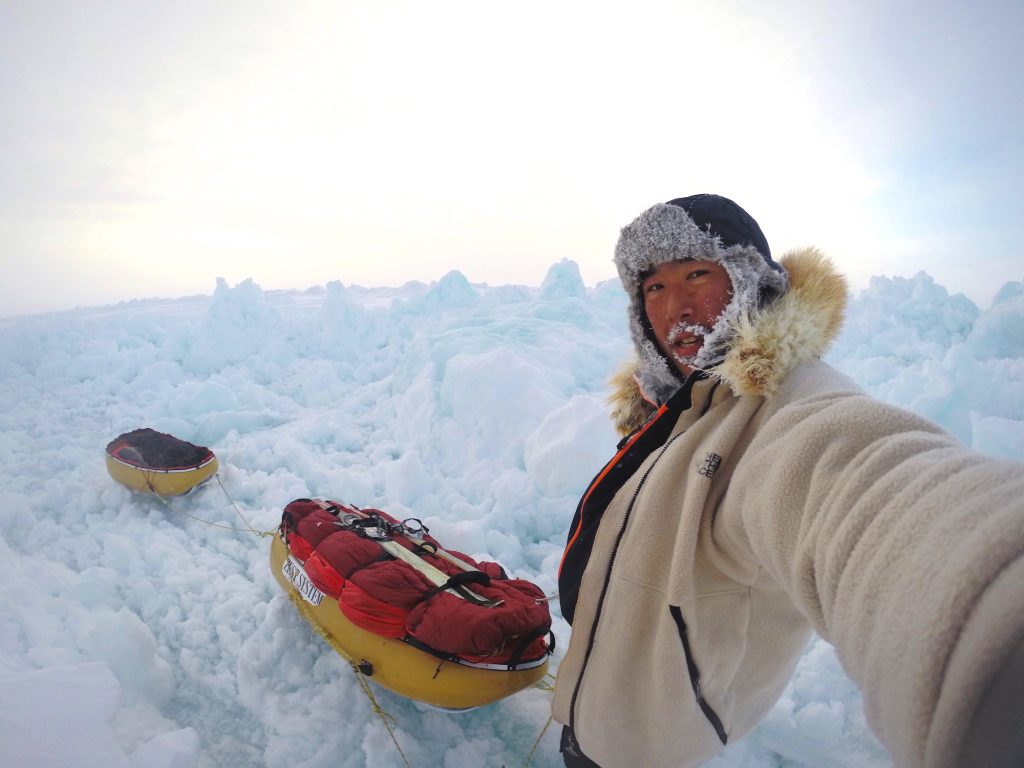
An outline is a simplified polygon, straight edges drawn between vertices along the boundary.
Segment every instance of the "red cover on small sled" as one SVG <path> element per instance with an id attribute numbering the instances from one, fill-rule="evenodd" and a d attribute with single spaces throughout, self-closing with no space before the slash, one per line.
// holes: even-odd
<path id="1" fill-rule="evenodd" d="M 166 433 L 159 432 L 149 428 L 140 428 L 120 435 L 106 445 L 106 453 L 121 461 L 138 467 L 169 470 L 197 467 L 213 458 L 213 453 L 208 447 L 192 444 Z"/>

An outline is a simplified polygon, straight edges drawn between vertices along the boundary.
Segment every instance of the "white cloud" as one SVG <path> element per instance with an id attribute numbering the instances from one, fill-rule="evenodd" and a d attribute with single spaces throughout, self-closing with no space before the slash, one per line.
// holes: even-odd
<path id="1" fill-rule="evenodd" d="M 83 303 L 167 292 L 209 292 L 216 274 L 235 281 L 251 276 L 267 287 L 299 287 L 338 278 L 346 282 L 399 284 L 407 279 L 433 280 L 456 267 L 477 281 L 539 283 L 548 266 L 562 257 L 575 259 L 588 283 L 613 276 L 610 257 L 618 228 L 650 203 L 703 190 L 731 196 L 758 218 L 777 251 L 813 242 L 839 254 L 885 253 L 885 267 L 907 274 L 933 267 L 926 252 L 910 251 L 906 267 L 888 258 L 899 251 L 878 242 L 908 239 L 908 234 L 888 232 L 878 199 L 899 199 L 900 178 L 885 165 L 885 147 L 864 140 L 881 136 L 884 113 L 837 111 L 835 94 L 850 66 L 844 34 L 828 13 L 806 11 L 811 36 L 798 16 L 743 4 L 641 3 L 625 8 L 529 2 L 510 8 L 477 3 L 363 3 L 269 6 L 185 4 L 145 12 L 114 2 L 95 14 L 84 8 L 20 10 L 7 32 L 3 68 L 21 75 L 15 95 L 23 107 L 2 135 L 16 151 L 0 163 L 3 250 L 19 258 L 0 265 L 0 300 L 18 305 L 26 294 L 80 295 Z M 888 110 L 897 91 L 879 86 L 878 105 Z M 61 51 L 58 62 L 38 42 L 48 37 Z M 59 274 L 78 275 L 75 286 L 56 287 Z M 910 240 L 931 237 L 927 221 Z M 859 89 L 857 104 L 873 104 Z"/>

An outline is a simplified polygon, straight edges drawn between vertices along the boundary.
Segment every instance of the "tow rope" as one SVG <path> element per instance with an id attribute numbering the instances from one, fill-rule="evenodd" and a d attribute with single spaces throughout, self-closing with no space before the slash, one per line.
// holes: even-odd
<path id="1" fill-rule="evenodd" d="M 235 502 L 228 493 L 220 478 L 220 473 L 214 475 L 223 493 L 246 528 L 240 528 L 210 521 L 196 516 L 182 510 L 174 510 L 174 511 L 211 527 L 237 532 L 250 533 L 262 538 L 276 536 L 276 530 L 261 531 L 254 528 L 245 517 Z M 173 508 L 171 501 L 157 492 L 150 481 L 148 490 L 163 504 L 169 508 Z"/>

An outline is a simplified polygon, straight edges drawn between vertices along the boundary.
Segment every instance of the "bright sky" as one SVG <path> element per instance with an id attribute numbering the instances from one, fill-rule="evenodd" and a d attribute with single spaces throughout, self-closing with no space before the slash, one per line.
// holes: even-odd
<path id="1" fill-rule="evenodd" d="M 618 230 L 649 204 L 701 191 L 734 198 L 760 222 L 777 257 L 788 248 L 814 243 L 833 256 L 858 288 L 873 274 L 910 276 L 923 269 L 953 292 L 962 291 L 984 308 L 1004 281 L 1024 279 L 1024 97 L 1024 5 L 1016 0 L 881 2 L 730 0 L 614 3 L 349 0 L 342 2 L 0 0 L 0 316 L 132 299 L 211 293 L 218 275 L 233 284 L 250 276 L 265 289 L 302 288 L 338 279 L 346 284 L 398 285 L 412 279 L 430 282 L 457 268 L 472 282 L 540 284 L 549 266 L 565 256 L 577 262 L 588 285 L 614 276 L 611 256 Z"/>

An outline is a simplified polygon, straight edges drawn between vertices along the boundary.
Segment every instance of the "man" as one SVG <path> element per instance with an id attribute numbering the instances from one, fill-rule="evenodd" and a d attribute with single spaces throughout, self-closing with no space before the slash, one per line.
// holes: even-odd
<path id="1" fill-rule="evenodd" d="M 575 513 L 559 575 L 562 612 L 574 629 L 558 674 L 553 713 L 563 727 L 563 755 L 567 766 L 698 766 L 754 728 L 782 693 L 813 629 L 833 644 L 846 671 L 862 690 L 869 722 L 898 765 L 961 768 L 1024 765 L 1024 466 L 972 453 L 931 422 L 864 396 L 852 381 L 819 360 L 840 328 L 846 299 L 845 281 L 818 251 L 790 252 L 776 264 L 758 224 L 733 201 L 714 195 L 697 195 L 650 207 L 621 232 L 614 259 L 630 302 L 628 312 L 637 359 L 617 382 L 614 417 L 624 437 L 619 451 L 589 486 Z"/>

